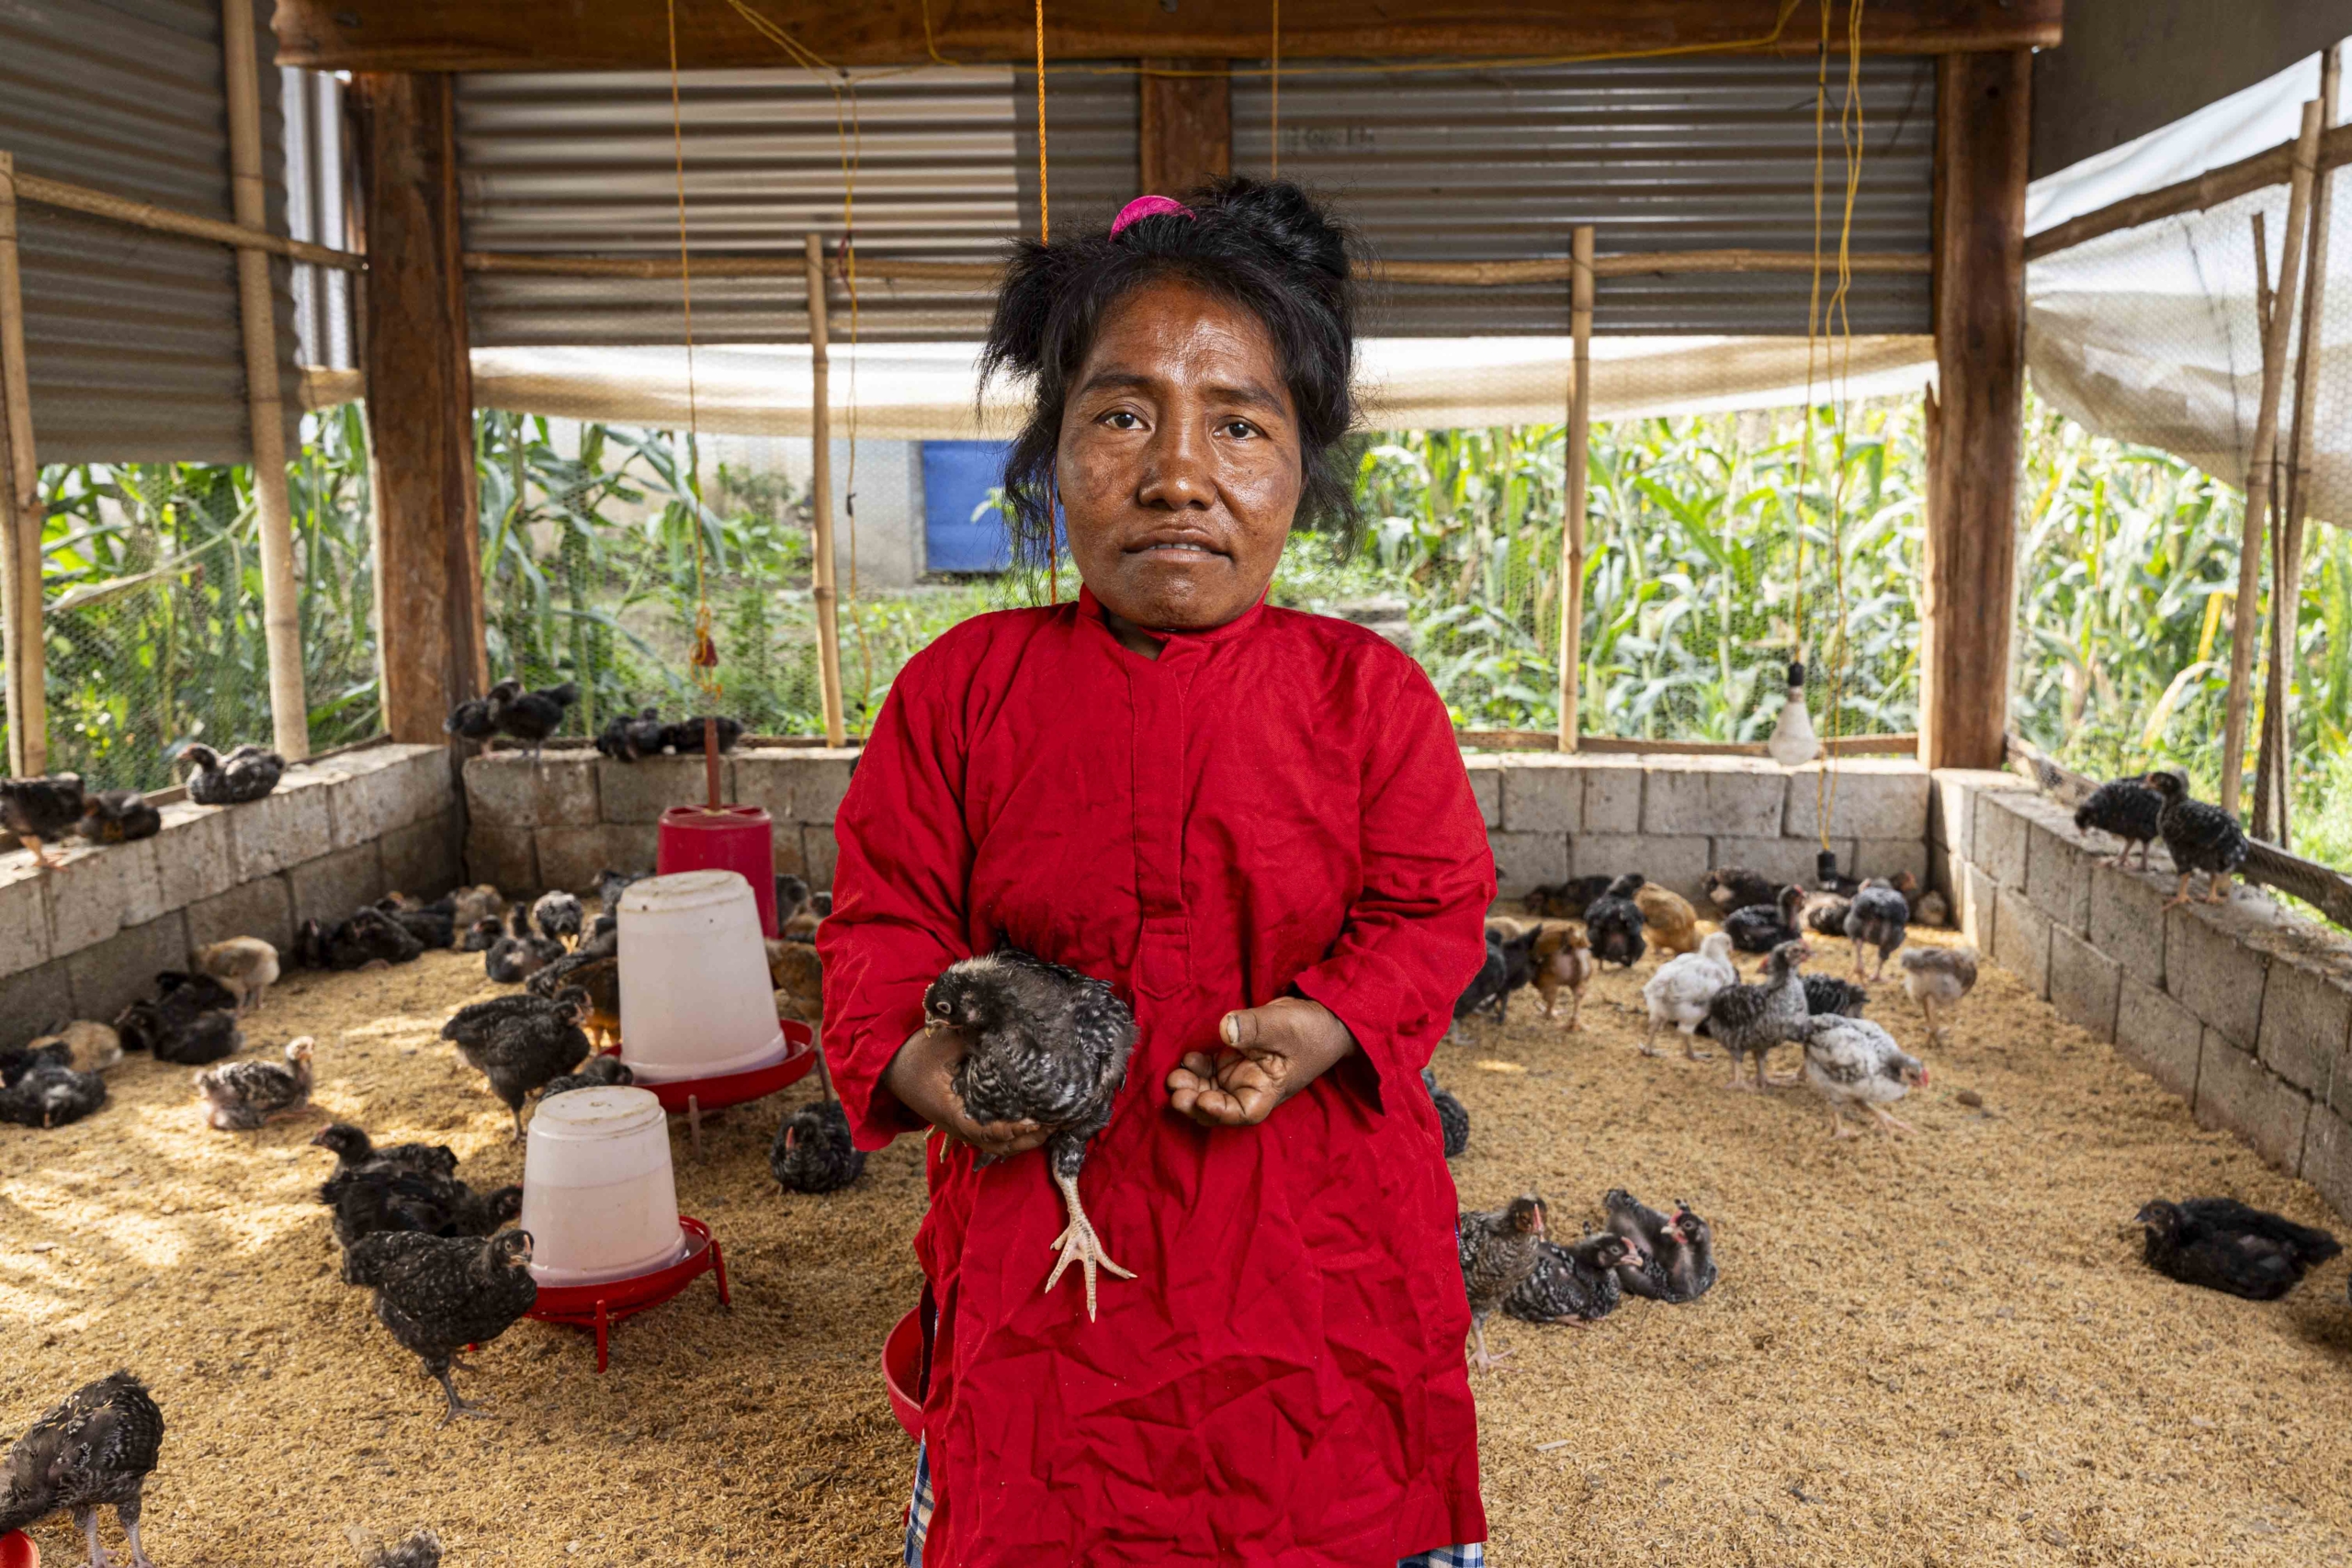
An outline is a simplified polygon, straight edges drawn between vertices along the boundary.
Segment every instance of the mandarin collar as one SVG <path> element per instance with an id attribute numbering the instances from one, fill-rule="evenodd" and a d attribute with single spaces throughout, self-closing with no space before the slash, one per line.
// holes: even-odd
<path id="1" fill-rule="evenodd" d="M 1262 619 L 1268 595 L 1263 592 L 1254 604 L 1233 620 L 1214 627 L 1198 630 L 1166 630 L 1145 628 L 1148 634 L 1162 640 L 1163 655 L 1170 649 L 1210 647 L 1245 636 Z M 1090 587 L 1082 584 L 1077 603 L 1080 617 L 1092 622 L 1115 643 L 1116 639 L 1108 626 L 1106 611 Z"/>

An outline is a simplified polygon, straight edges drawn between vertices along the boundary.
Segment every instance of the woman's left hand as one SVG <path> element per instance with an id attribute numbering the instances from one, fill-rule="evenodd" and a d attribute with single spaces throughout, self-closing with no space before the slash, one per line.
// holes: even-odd
<path id="1" fill-rule="evenodd" d="M 1188 1052 L 1166 1080 L 1172 1110 L 1205 1126 L 1243 1126 L 1261 1122 L 1279 1104 L 1306 1088 L 1358 1048 L 1347 1026 L 1319 1003 L 1297 998 L 1280 998 L 1265 1006 L 1227 1013 L 1219 1027 L 1223 1046 L 1213 1058 L 1206 1052 Z"/>

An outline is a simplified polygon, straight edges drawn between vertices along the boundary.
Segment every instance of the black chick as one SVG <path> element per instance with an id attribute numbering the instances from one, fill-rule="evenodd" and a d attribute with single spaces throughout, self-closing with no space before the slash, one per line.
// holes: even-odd
<path id="1" fill-rule="evenodd" d="M 169 970 L 156 976 L 157 996 L 130 1002 L 113 1022 L 125 1051 L 148 1050 L 160 1060 L 187 1065 L 204 1065 L 232 1054 L 243 1043 L 237 1025 L 235 995 L 212 976 Z"/>
<path id="2" fill-rule="evenodd" d="M 62 1041 L 46 1045 L 0 1047 L 0 1088 L 12 1087 L 27 1075 L 40 1066 L 51 1064 L 71 1067 L 73 1064 L 73 1047 Z"/>
<path id="3" fill-rule="evenodd" d="M 635 1084 L 635 1076 L 617 1055 L 603 1054 L 592 1056 L 578 1071 L 560 1076 L 548 1081 L 539 1091 L 541 1101 L 558 1095 L 577 1090 L 603 1087 L 624 1087 Z"/>
<path id="4" fill-rule="evenodd" d="M 825 1099 L 811 1104 L 782 1121 L 769 1154 L 770 1170 L 784 1190 L 815 1194 L 831 1192 L 852 1184 L 864 1170 L 866 1156 L 854 1145 L 844 1109 L 839 1100 Z"/>
<path id="5" fill-rule="evenodd" d="M 560 728 L 565 711 L 579 699 L 578 686 L 571 682 L 537 692 L 524 692 L 521 682 L 510 679 L 495 684 L 489 694 L 491 716 L 499 732 L 524 742 L 537 762 L 542 744 Z"/>
<path id="6" fill-rule="evenodd" d="M 427 944 L 390 914 L 371 906 L 356 910 L 329 934 L 327 944 L 328 968 L 338 970 L 355 970 L 411 963 L 422 955 Z"/>
<path id="7" fill-rule="evenodd" d="M 2177 1280 L 2258 1301 L 2277 1300 L 2289 1292 L 2310 1269 L 2338 1255 L 2342 1247 L 2330 1233 L 2300 1224 L 2225 1197 L 2171 1202 L 2160 1200 L 2144 1204 L 2134 1220 L 2145 1227 L 2144 1258 L 2149 1266 Z"/>
<path id="8" fill-rule="evenodd" d="M 486 741 L 497 734 L 497 725 L 492 716 L 490 702 L 485 698 L 470 698 L 456 703 L 445 719 L 445 732 L 463 740 L 477 742 Z"/>
<path id="9" fill-rule="evenodd" d="M 443 1027 L 440 1036 L 456 1043 L 468 1064 L 486 1075 L 493 1093 L 511 1108 L 515 1140 L 524 1138 L 521 1108 L 531 1092 L 577 1066 L 590 1054 L 590 1042 L 580 1025 L 589 1007 L 586 994 L 574 987 L 549 999 L 517 993 L 462 1007 Z"/>
<path id="10" fill-rule="evenodd" d="M 396 894 L 379 901 L 375 908 L 415 938 L 424 949 L 437 951 L 454 946 L 457 939 L 455 899 L 448 897 L 428 903 L 406 899 Z"/>
<path id="11" fill-rule="evenodd" d="M 569 892 L 550 891 L 541 896 L 531 907 L 532 918 L 541 934 L 560 943 L 566 939 L 578 939 L 582 927 L 583 912 L 581 899 Z"/>
<path id="12" fill-rule="evenodd" d="M 1453 1094 L 1439 1086 L 1432 1069 L 1425 1066 L 1421 1074 L 1422 1081 L 1434 1107 L 1441 1128 L 1443 1156 L 1448 1160 L 1457 1157 L 1467 1149 L 1470 1133 L 1470 1120 L 1466 1109 Z"/>
<path id="13" fill-rule="evenodd" d="M 533 995 L 552 998 L 567 987 L 575 987 L 586 993 L 589 1005 L 584 1025 L 600 1046 L 615 1039 L 618 1034 L 621 1008 L 617 928 L 604 931 L 526 977 L 525 987 Z"/>
<path id="14" fill-rule="evenodd" d="M 1855 944 L 1855 974 L 1858 979 L 1862 976 L 1862 957 L 1865 947 L 1875 947 L 1879 957 L 1870 977 L 1873 981 L 1883 977 L 1883 967 L 1888 956 L 1905 942 L 1910 910 L 1905 896 L 1885 879 L 1874 877 L 1864 881 L 1853 896 L 1843 931 Z"/>
<path id="15" fill-rule="evenodd" d="M 1486 954 L 1480 969 L 1473 977 L 1454 1005 L 1453 1016 L 1457 1021 L 1481 1010 L 1492 1011 L 1499 1018 L 1507 1008 L 1509 967 L 1500 933 L 1490 926 L 1486 933 Z"/>
<path id="16" fill-rule="evenodd" d="M 208 745 L 193 744 L 185 749 L 181 760 L 195 766 L 186 784 L 189 799 L 199 805 L 221 806 L 249 803 L 266 797 L 278 785 L 288 763 L 280 753 L 252 743 L 235 749 L 224 758 Z"/>
<path id="17" fill-rule="evenodd" d="M 458 951 L 469 953 L 488 952 L 505 933 L 504 924 L 498 917 L 485 917 L 473 923 L 454 944 Z"/>
<path id="18" fill-rule="evenodd" d="M 528 1268 L 533 1245 L 528 1232 L 509 1229 L 485 1239 L 454 1238 L 404 1232 L 385 1232 L 360 1237 L 344 1253 L 344 1282 L 374 1290 L 376 1316 L 398 1342 L 420 1359 L 427 1374 L 440 1382 L 449 1401 L 443 1426 L 460 1414 L 481 1414 L 481 1407 L 459 1398 L 449 1375 L 453 1359 L 460 1349 L 489 1343 L 526 1314 L 537 1301 L 537 1287 Z"/>
<path id="19" fill-rule="evenodd" d="M 2179 876 L 2176 896 L 2165 903 L 2166 908 L 2189 903 L 2188 887 L 2192 874 L 2202 870 L 2208 876 L 2207 903 L 2226 902 L 2229 876 L 2243 866 L 2249 853 L 2249 840 L 2235 818 L 2219 807 L 2190 798 L 2185 776 L 2175 770 L 2146 774 L 2143 782 L 2164 800 L 2158 826 Z"/>
<path id="20" fill-rule="evenodd" d="M 662 753 L 668 728 L 659 719 L 656 709 L 650 706 L 636 714 L 620 714 L 610 719 L 596 738 L 594 747 L 599 753 L 618 761 L 628 763 Z"/>
<path id="21" fill-rule="evenodd" d="M 364 1235 L 400 1231 L 443 1236 L 487 1236 L 518 1218 L 521 1210 L 522 1188 L 511 1185 L 481 1193 L 452 1177 L 386 1167 L 343 1179 L 332 1202 L 334 1232 L 339 1244 L 347 1249 Z"/>
<path id="22" fill-rule="evenodd" d="M 320 1190 L 320 1201 L 331 1204 L 351 1179 L 363 1175 L 406 1172 L 442 1177 L 454 1176 L 458 1157 L 447 1145 L 410 1143 L 377 1146 L 363 1129 L 348 1122 L 334 1122 L 310 1139 L 311 1146 L 324 1148 L 336 1155 L 337 1168 Z"/>
<path id="23" fill-rule="evenodd" d="M 1620 1284 L 1630 1293 L 1671 1303 L 1686 1303 L 1704 1294 L 1717 1279 L 1712 1247 L 1712 1228 L 1679 1199 L 1673 1217 L 1647 1208 L 1625 1190 L 1616 1188 L 1603 1197 L 1609 1232 L 1627 1240 L 1636 1255 L 1618 1269 Z"/>
<path id="24" fill-rule="evenodd" d="M 87 793 L 75 832 L 87 842 L 106 845 L 125 843 L 157 836 L 162 827 L 160 811 L 135 790 L 110 790 Z"/>
<path id="25" fill-rule="evenodd" d="M 0 1122 L 43 1129 L 67 1125 L 96 1112 L 105 1105 L 108 1094 L 103 1077 L 96 1072 L 77 1072 L 66 1062 L 56 1060 L 42 1053 L 0 1091 Z"/>
<path id="26" fill-rule="evenodd" d="M 1581 919 L 1587 908 L 1596 899 L 1605 895 L 1616 877 L 1614 874 L 1600 874 L 1572 878 L 1561 883 L 1536 886 L 1521 899 L 1522 908 L 1530 914 L 1544 919 Z"/>
<path id="27" fill-rule="evenodd" d="M 2121 847 L 2109 863 L 2119 868 L 2124 865 L 2134 844 L 2141 849 L 2141 870 L 2147 871 L 2154 840 L 2160 837 L 2164 796 L 2135 776 L 2101 784 L 2076 809 L 2074 819 L 2077 831 L 2101 830 L 2120 840 Z"/>
<path id="28" fill-rule="evenodd" d="M 90 1542 L 93 1564 L 108 1562 L 98 1547 L 95 1512 L 101 1506 L 111 1506 L 130 1544 L 131 1568 L 152 1568 L 140 1541 L 143 1485 L 157 1462 L 165 1425 L 159 1406 L 138 1378 L 125 1370 L 84 1386 L 44 1415 L 9 1450 L 0 1501 L 0 1536 L 27 1527 L 59 1510 L 69 1511 Z"/>
<path id="29" fill-rule="evenodd" d="M 1622 1303 L 1621 1275 L 1637 1256 L 1634 1247 L 1622 1236 L 1600 1233 L 1565 1247 L 1547 1239 L 1537 1241 L 1535 1267 L 1502 1303 L 1502 1310 L 1510 1316 L 1532 1323 L 1587 1325 L 1612 1313 Z"/>
<path id="30" fill-rule="evenodd" d="M 1866 987 L 1834 976 L 1808 974 L 1802 976 L 1808 1016 L 1840 1015 L 1860 1018 L 1863 1013 L 1870 995 Z"/>
<path id="31" fill-rule="evenodd" d="M 646 878 L 647 873 L 627 874 L 607 868 L 598 872 L 594 886 L 596 897 L 602 908 L 609 913 L 616 911 L 621 896 L 630 885 Z"/>
<path id="32" fill-rule="evenodd" d="M 1049 1292 L 1073 1261 L 1082 1269 L 1090 1320 L 1095 1316 L 1098 1267 L 1123 1280 L 1135 1276 L 1108 1258 L 1080 1201 L 1078 1180 L 1091 1137 L 1107 1124 L 1137 1034 L 1133 1014 L 1104 982 L 1009 946 L 950 965 L 928 988 L 924 997 L 925 1032 L 954 1030 L 967 1048 L 950 1084 L 967 1114 L 979 1122 L 1029 1120 L 1051 1131 L 1044 1147 L 1046 1167 L 1065 1202 L 1069 1223 L 1057 1242 L 1059 1256 L 1044 1289 Z"/>
<path id="33" fill-rule="evenodd" d="M 1591 902 L 1583 914 L 1595 961 L 1632 967 L 1645 953 L 1643 914 L 1632 897 L 1646 880 L 1636 873 L 1617 877 L 1601 897 Z"/>
<path id="34" fill-rule="evenodd" d="M 1708 898 L 1721 915 L 1726 916 L 1739 909 L 1759 906 L 1777 907 L 1781 891 L 1780 886 L 1754 871 L 1742 867 L 1724 867 L 1712 870 L 1706 874 L 1705 887 Z"/>
<path id="35" fill-rule="evenodd" d="M 1802 924 L 1815 934 L 1837 938 L 1845 936 L 1845 921 L 1851 908 L 1850 897 L 1817 894 L 1806 900 L 1802 910 Z"/>
<path id="36" fill-rule="evenodd" d="M 1800 911 L 1806 897 L 1803 889 L 1792 885 L 1781 887 L 1771 902 L 1762 905 L 1745 905 L 1725 914 L 1720 928 L 1731 937 L 1736 949 L 1753 953 L 1768 953 L 1783 943 L 1800 939 Z"/>
<path id="37" fill-rule="evenodd" d="M 510 910 L 508 932 L 495 941 L 485 953 L 484 967 L 488 978 L 502 984 L 519 984 L 565 954 L 560 942 L 537 935 L 531 928 L 528 908 L 518 901 Z"/>
<path id="38" fill-rule="evenodd" d="M 67 773 L 37 778 L 0 779 L 0 823 L 31 852 L 38 864 L 48 866 L 59 863 L 45 853 L 43 844 L 62 839 L 77 827 L 85 809 L 83 781 L 77 773 Z"/>
<path id="39" fill-rule="evenodd" d="M 701 755 L 706 750 L 706 726 L 704 717 L 696 716 L 665 727 L 663 739 L 668 749 L 681 755 Z M 723 754 L 730 752 L 740 741 L 744 727 L 740 721 L 730 717 L 716 716 L 718 750 Z"/>

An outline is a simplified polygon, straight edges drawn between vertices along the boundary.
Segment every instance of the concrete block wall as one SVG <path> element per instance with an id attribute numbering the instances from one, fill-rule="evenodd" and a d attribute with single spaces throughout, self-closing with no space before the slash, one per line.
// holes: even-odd
<path id="1" fill-rule="evenodd" d="M 187 967 L 193 948 L 231 936 L 256 935 L 285 948 L 301 919 L 339 919 L 392 888 L 430 897 L 455 886 L 459 873 L 460 822 L 445 747 L 385 744 L 289 768 L 276 792 L 262 801 L 226 808 L 179 803 L 164 808 L 161 833 L 126 846 L 63 848 L 61 866 L 39 868 L 27 850 L 0 854 L 0 1043 L 20 1043 L 58 1021 L 78 1017 L 111 1020 L 128 1001 L 148 991 L 157 970 Z"/>
<path id="2" fill-rule="evenodd" d="M 1929 843 L 1939 886 L 1962 890 L 1955 904 L 1970 940 L 2051 1001 L 2061 1017 L 2105 1041 L 2190 1103 L 2200 1124 L 2233 1131 L 2278 1169 L 2307 1179 L 2341 1212 L 2352 1215 L 2352 943 L 2341 932 L 2285 912 L 2263 894 L 2242 887 L 2227 904 L 2163 908 L 2177 882 L 2159 845 L 2149 874 L 2108 865 L 2112 841 L 2075 831 L 2070 812 L 2014 774 L 1951 770 L 1936 773 Z"/>

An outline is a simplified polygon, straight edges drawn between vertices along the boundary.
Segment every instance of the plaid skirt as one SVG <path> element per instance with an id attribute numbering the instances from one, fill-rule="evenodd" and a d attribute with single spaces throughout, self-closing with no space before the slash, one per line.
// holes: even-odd
<path id="1" fill-rule="evenodd" d="M 924 1541 L 935 1503 L 925 1446 L 919 1443 L 913 1490 L 908 1515 L 903 1558 L 904 1568 L 922 1568 Z M 1400 1560 L 1396 1568 L 1485 1568 L 1483 1541 L 1440 1548 Z"/>

